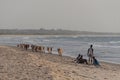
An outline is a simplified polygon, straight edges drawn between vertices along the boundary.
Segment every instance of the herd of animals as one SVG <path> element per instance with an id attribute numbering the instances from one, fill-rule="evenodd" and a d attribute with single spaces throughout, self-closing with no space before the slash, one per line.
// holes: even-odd
<path id="1" fill-rule="evenodd" d="M 54 47 L 48 47 L 35 45 L 25 44 L 18 44 L 17 47 L 23 49 L 27 51 L 29 49 L 30 49 L 34 52 L 46 53 L 44 52 L 46 51 L 48 51 L 46 52 L 52 54 L 53 48 Z M 57 51 L 59 56 L 62 56 L 63 50 L 62 48 L 58 48 Z"/>

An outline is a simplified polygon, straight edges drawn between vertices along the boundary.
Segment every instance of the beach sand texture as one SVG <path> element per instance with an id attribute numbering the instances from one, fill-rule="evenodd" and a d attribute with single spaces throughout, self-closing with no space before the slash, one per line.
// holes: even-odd
<path id="1" fill-rule="evenodd" d="M 107 63 L 102 62 L 101 65 L 101 67 L 96 67 L 92 65 L 80 64 L 78 64 L 74 63 L 74 59 L 70 57 L 63 56 L 63 57 L 53 54 L 40 53 L 38 52 L 26 51 L 15 47 L 1 46 L 0 47 L 0 80 L 120 80 L 120 65 Z"/>

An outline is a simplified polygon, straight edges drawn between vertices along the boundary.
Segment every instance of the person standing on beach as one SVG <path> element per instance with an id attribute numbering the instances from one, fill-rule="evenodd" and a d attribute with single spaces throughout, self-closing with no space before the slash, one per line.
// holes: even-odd
<path id="1" fill-rule="evenodd" d="M 93 45 L 90 45 L 90 48 L 88 50 L 87 55 L 89 58 L 89 60 L 88 60 L 90 64 L 93 64 L 93 54 L 94 56 L 93 52 L 94 50 L 93 49 Z"/>

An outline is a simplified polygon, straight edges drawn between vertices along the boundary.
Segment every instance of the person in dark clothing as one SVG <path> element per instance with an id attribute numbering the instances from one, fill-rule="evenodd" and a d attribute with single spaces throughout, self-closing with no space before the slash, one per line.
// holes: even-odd
<path id="1" fill-rule="evenodd" d="M 77 58 L 73 61 L 76 61 L 77 64 L 81 56 L 81 54 L 78 54 Z"/>
<path id="2" fill-rule="evenodd" d="M 84 64 L 84 63 L 88 64 L 86 59 L 83 59 L 83 55 L 79 54 L 77 58 L 75 59 L 76 63 L 80 63 Z"/>
<path id="3" fill-rule="evenodd" d="M 85 64 L 83 63 L 88 64 L 86 59 L 83 59 L 83 55 L 81 55 L 78 61 L 80 63 Z"/>
<path id="4" fill-rule="evenodd" d="M 97 66 L 101 66 L 100 65 L 97 59 L 93 56 L 93 65 Z"/>

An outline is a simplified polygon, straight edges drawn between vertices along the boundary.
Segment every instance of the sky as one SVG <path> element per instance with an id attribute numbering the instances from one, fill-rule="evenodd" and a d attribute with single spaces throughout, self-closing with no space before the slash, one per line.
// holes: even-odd
<path id="1" fill-rule="evenodd" d="M 105 32 L 120 32 L 120 0 L 0 0 L 0 29 L 38 29 L 42 28 L 49 29 L 60 29 L 73 30 L 86 31 Z"/>

